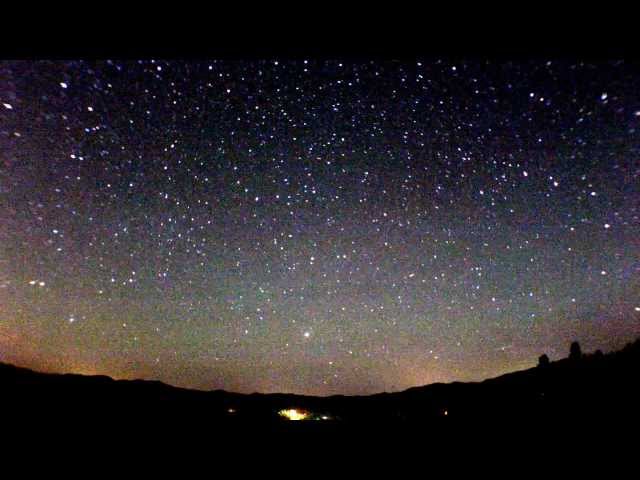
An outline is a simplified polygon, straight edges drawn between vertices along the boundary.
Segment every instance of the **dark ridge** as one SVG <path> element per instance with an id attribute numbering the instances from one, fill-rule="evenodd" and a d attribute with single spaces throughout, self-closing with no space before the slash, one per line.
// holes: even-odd
<path id="1" fill-rule="evenodd" d="M 385 425 L 437 429 L 466 428 L 472 425 L 527 425 L 538 428 L 579 422 L 589 425 L 623 425 L 638 419 L 640 350 L 640 339 L 615 352 L 582 354 L 573 346 L 571 357 L 553 362 L 542 361 L 537 367 L 506 374 L 480 382 L 436 384 L 410 388 L 401 392 L 376 394 L 368 396 L 343 396 L 319 397 L 289 394 L 241 394 L 218 390 L 208 392 L 175 387 L 159 381 L 133 380 L 115 380 L 106 376 L 87 376 L 72 374 L 49 374 L 0 363 L 0 390 L 5 411 L 12 412 L 11 419 L 17 422 L 43 422 L 59 419 L 69 422 L 103 424 L 169 425 L 189 425 L 204 428 L 245 425 L 253 428 L 258 425 L 284 426 L 293 424 L 318 425 Z M 293 408 L 318 422 L 290 422 L 279 412 Z"/>

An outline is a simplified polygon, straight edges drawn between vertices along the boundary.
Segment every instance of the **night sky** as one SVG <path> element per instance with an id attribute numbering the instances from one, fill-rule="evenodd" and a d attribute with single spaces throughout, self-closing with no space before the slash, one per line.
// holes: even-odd
<path id="1" fill-rule="evenodd" d="M 363 61 L 271 58 L 263 61 L 0 61 L 0 360 L 40 370 L 151 379 L 191 388 L 329 395 L 394 391 L 434 382 L 478 380 L 535 365 L 542 352 L 554 360 L 567 356 L 570 342 L 578 339 L 584 351 L 616 349 L 640 335 L 640 67 L 626 62 L 441 60 Z"/>

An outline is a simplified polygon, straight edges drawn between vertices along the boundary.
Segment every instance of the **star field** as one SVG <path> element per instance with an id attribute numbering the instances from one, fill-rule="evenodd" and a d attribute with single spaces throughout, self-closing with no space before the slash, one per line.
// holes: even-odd
<path id="1" fill-rule="evenodd" d="M 0 63 L 0 360 L 43 370 L 153 379 L 191 388 L 315 394 L 359 394 L 397 390 L 433 382 L 478 380 L 534 365 L 542 352 L 555 359 L 567 356 L 570 341 L 579 340 L 585 351 L 617 348 L 640 335 L 639 224 L 640 78 L 637 66 L 618 61 L 591 63 L 546 60 L 513 62 L 426 60 L 412 61 L 270 60 L 258 61 L 16 61 Z"/>

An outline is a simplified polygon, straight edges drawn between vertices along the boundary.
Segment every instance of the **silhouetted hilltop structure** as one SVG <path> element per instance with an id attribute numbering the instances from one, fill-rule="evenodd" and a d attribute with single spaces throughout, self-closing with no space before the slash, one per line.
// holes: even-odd
<path id="1" fill-rule="evenodd" d="M 549 357 L 545 354 L 544 354 L 539 357 L 538 367 L 548 367 L 550 363 L 550 361 Z"/>
<path id="2" fill-rule="evenodd" d="M 640 402 L 639 388 L 640 338 L 617 352 L 607 353 L 582 354 L 578 343 L 572 344 L 568 358 L 553 362 L 545 355 L 541 355 L 538 367 L 511 373 L 480 382 L 437 384 L 411 388 L 402 392 L 359 396 L 316 397 L 285 394 L 236 394 L 219 390 L 206 392 L 173 387 L 157 381 L 117 380 L 104 376 L 46 374 L 0 363 L 0 386 L 5 412 L 11 412 L 12 421 L 54 418 L 92 422 L 128 421 L 139 425 L 145 422 L 193 422 L 197 425 L 216 425 L 269 423 L 281 425 L 288 419 L 336 420 L 343 424 L 398 424 L 434 427 L 480 423 L 520 425 L 541 423 L 559 425 L 572 421 L 594 424 L 601 422 L 626 422 L 637 419 Z"/>
<path id="3" fill-rule="evenodd" d="M 574 360 L 578 360 L 582 357 L 582 353 L 581 348 L 578 342 L 573 342 L 571 345 L 570 350 L 569 359 Z"/>

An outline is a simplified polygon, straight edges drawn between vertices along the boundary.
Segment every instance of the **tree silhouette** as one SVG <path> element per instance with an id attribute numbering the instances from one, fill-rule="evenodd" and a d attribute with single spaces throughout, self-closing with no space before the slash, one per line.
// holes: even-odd
<path id="1" fill-rule="evenodd" d="M 575 341 L 571 344 L 569 358 L 573 360 L 577 360 L 581 358 L 582 356 L 581 348 L 578 342 L 576 341 Z"/>
<path id="2" fill-rule="evenodd" d="M 549 357 L 545 354 L 544 354 L 540 356 L 538 362 L 538 367 L 542 367 L 543 368 L 549 366 L 550 362 Z"/>

